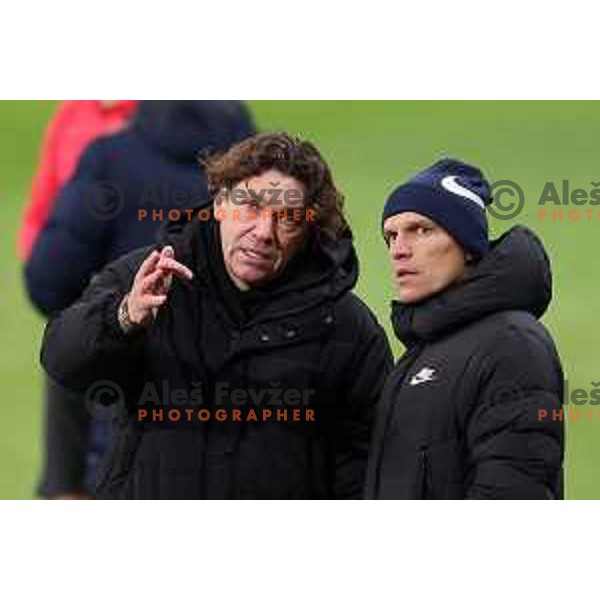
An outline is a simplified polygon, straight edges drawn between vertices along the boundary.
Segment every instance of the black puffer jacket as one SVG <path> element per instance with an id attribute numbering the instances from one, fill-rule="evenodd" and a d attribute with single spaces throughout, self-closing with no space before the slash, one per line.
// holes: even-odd
<path id="1" fill-rule="evenodd" d="M 61 383 L 84 390 L 99 381 L 116 383 L 125 395 L 128 409 L 96 496 L 103 498 L 354 498 L 362 495 L 375 404 L 392 361 L 385 334 L 365 305 L 350 292 L 357 279 L 357 261 L 350 237 L 334 242 L 314 234 L 306 251 L 288 266 L 283 276 L 263 289 L 239 293 L 224 274 L 217 225 L 194 221 L 180 228 L 173 227 L 164 241 L 174 246 L 176 257 L 195 271 L 193 282 L 174 281 L 168 300 L 150 329 L 128 338 L 118 329 L 117 308 L 147 250 L 135 252 L 109 265 L 92 283 L 81 300 L 48 324 L 41 359 L 49 374 Z M 257 407 L 253 400 L 240 406 L 230 391 L 241 390 L 243 394 L 265 390 L 271 400 L 273 389 L 307 392 L 300 405 L 266 406 L 263 399 Z M 164 421 L 139 420 L 137 410 L 143 402 L 146 409 L 208 409 L 214 417 L 205 421 Z M 264 419 L 263 409 L 314 410 L 314 421 Z M 217 408 L 242 411 L 242 422 L 215 420 Z M 187 399 L 174 405 L 172 390 L 184 390 Z M 202 389 L 202 405 L 197 407 L 191 399 L 193 390 Z M 148 384 L 156 391 L 161 402 L 149 403 Z M 251 408 L 258 414 L 258 420 L 245 420 Z"/>
<path id="2" fill-rule="evenodd" d="M 515 227 L 496 242 L 490 251 L 460 284 L 418 305 L 410 306 L 394 302 L 392 316 L 395 333 L 408 348 L 386 383 L 379 408 L 368 473 L 367 497 L 381 499 L 558 498 L 562 493 L 563 423 L 552 419 L 552 411 L 560 409 L 563 395 L 563 376 L 560 362 L 551 337 L 539 321 L 551 298 L 551 273 L 548 259 L 539 239 L 525 227 Z M 545 418 L 538 412 L 540 408 L 548 411 Z"/>

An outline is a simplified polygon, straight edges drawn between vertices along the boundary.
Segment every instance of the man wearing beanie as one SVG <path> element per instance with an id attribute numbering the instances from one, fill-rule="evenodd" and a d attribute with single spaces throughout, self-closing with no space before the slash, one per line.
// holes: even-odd
<path id="1" fill-rule="evenodd" d="M 539 321 L 551 300 L 551 275 L 549 259 L 538 237 L 526 227 L 516 226 L 495 241 L 489 242 L 485 206 L 490 203 L 490 187 L 479 169 L 457 160 L 442 159 L 397 188 L 388 199 L 383 210 L 383 233 L 390 255 L 398 298 L 391 303 L 394 332 L 407 349 L 384 386 L 373 437 L 365 494 L 371 499 L 554 499 L 562 497 L 563 422 L 551 416 L 561 408 L 563 373 L 552 338 Z"/>

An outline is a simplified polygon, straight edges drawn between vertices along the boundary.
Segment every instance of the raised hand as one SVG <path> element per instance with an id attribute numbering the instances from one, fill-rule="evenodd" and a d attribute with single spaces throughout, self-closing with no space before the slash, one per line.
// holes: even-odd
<path id="1" fill-rule="evenodd" d="M 175 260 L 172 246 L 165 246 L 161 252 L 154 251 L 144 260 L 135 276 L 132 287 L 126 298 L 128 315 L 132 324 L 145 324 L 151 321 L 159 307 L 165 303 L 167 299 L 173 276 L 178 277 L 183 280 L 189 280 L 193 279 L 193 273 L 189 268 Z"/>

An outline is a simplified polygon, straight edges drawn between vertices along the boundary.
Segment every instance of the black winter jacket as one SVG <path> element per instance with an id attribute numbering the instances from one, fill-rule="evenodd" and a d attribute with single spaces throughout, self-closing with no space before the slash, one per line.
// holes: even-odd
<path id="1" fill-rule="evenodd" d="M 563 424 L 551 418 L 552 411 L 560 409 L 563 395 L 563 376 L 560 362 L 551 337 L 539 321 L 551 298 L 551 273 L 548 259 L 539 239 L 525 227 L 516 227 L 501 238 L 461 283 L 422 303 L 412 306 L 393 302 L 392 317 L 395 333 L 408 348 L 386 383 L 379 408 L 368 473 L 367 497 L 382 499 L 513 499 L 559 498 L 562 493 Z"/>
<path id="2" fill-rule="evenodd" d="M 102 498 L 361 498 L 375 405 L 392 360 L 385 334 L 365 305 L 350 292 L 357 279 L 357 262 L 351 239 L 345 238 L 336 242 L 314 235 L 308 248 L 279 279 L 260 290 L 238 293 L 224 275 L 217 227 L 196 221 L 181 228 L 173 227 L 164 241 L 174 246 L 177 259 L 194 269 L 193 282 L 174 281 L 167 302 L 148 329 L 126 337 L 117 323 L 117 308 L 147 250 L 135 252 L 109 265 L 92 283 L 80 300 L 52 321 L 46 330 L 41 359 L 50 376 L 63 384 L 83 390 L 102 380 L 120 386 L 128 408 L 96 495 Z M 173 408 L 173 390 L 184 390 L 186 399 L 177 409 L 207 409 L 214 416 L 217 408 L 231 410 L 239 406 L 243 421 L 225 420 L 160 421 L 140 420 L 137 409 Z M 275 390 L 309 392 L 300 405 L 264 406 L 266 400 L 239 405 L 230 390 L 245 393 L 266 391 L 271 401 Z M 263 419 L 265 410 L 314 410 L 314 421 Z M 189 400 L 198 389 L 203 390 L 201 407 Z M 251 409 L 258 414 L 258 420 L 245 420 Z"/>

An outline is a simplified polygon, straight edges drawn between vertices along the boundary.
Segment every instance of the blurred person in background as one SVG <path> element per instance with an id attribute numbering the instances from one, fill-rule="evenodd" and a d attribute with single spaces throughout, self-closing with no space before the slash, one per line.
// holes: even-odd
<path id="1" fill-rule="evenodd" d="M 485 208 L 491 202 L 489 185 L 478 168 L 453 159 L 445 159 L 427 168 L 396 189 L 385 203 L 382 221 L 384 237 L 389 250 L 398 297 L 392 304 L 392 325 L 406 352 L 389 376 L 379 407 L 370 460 L 366 497 L 378 499 L 553 499 L 562 498 L 563 422 L 540 418 L 539 410 L 560 410 L 563 396 L 563 370 L 551 336 L 539 321 L 550 302 L 552 294 L 550 263 L 540 239 L 530 230 L 518 225 L 490 243 Z"/>
<path id="2" fill-rule="evenodd" d="M 72 175 L 83 152 L 90 142 L 102 135 L 115 133 L 129 122 L 135 112 L 137 101 L 129 100 L 89 100 L 85 101 L 64 101 L 60 103 L 45 132 L 39 163 L 34 179 L 28 204 L 25 209 L 17 240 L 17 248 L 19 259 L 26 261 L 41 230 L 44 226 L 59 192 Z"/>
<path id="3" fill-rule="evenodd" d="M 159 228 L 168 218 L 170 209 L 182 210 L 208 202 L 206 179 L 198 164 L 198 154 L 225 151 L 233 144 L 256 132 L 245 104 L 235 101 L 141 101 L 131 126 L 119 133 L 98 139 L 87 148 L 70 180 L 62 189 L 47 221 L 35 241 L 25 269 L 26 285 L 31 301 L 44 315 L 51 317 L 74 302 L 81 294 L 94 274 L 123 254 L 154 242 Z M 110 446 L 110 420 L 103 418 L 92 419 L 82 396 L 51 381 L 49 385 L 44 465 L 40 492 L 48 498 L 87 497 L 94 486 L 99 462 Z M 141 219 L 139 210 L 147 210 L 147 215 Z"/>
<path id="4" fill-rule="evenodd" d="M 135 112 L 137 101 L 131 100 L 73 100 L 60 102 L 57 109 L 48 126 L 44 136 L 39 163 L 33 181 L 30 197 L 24 211 L 23 218 L 17 238 L 17 253 L 19 258 L 25 262 L 29 259 L 33 247 L 51 212 L 59 192 L 71 177 L 83 152 L 92 141 L 100 136 L 115 133 L 125 127 Z M 45 380 L 45 412 L 52 411 L 58 396 L 67 399 L 70 393 L 66 390 L 61 390 L 52 382 Z M 73 494 L 69 491 L 64 494 L 65 499 L 83 497 L 77 485 Z M 46 417 L 46 437 L 51 433 L 48 429 L 49 422 Z M 56 488 L 70 490 L 72 486 L 67 485 Z M 78 431 L 72 431 L 71 437 L 78 437 Z M 71 429 L 66 421 L 67 432 Z"/>
<path id="5" fill-rule="evenodd" d="M 343 213 L 343 200 L 322 157 L 313 145 L 283 133 L 264 133 L 237 144 L 226 153 L 208 160 L 206 169 L 213 204 L 206 222 L 196 218 L 179 226 L 173 223 L 156 246 L 135 251 L 111 263 L 95 277 L 80 299 L 49 322 L 42 347 L 42 365 L 55 380 L 81 390 L 108 383 L 121 394 L 123 414 L 113 450 L 105 463 L 95 496 L 104 499 L 305 499 L 361 498 L 375 407 L 392 358 L 385 333 L 364 303 L 352 293 L 358 277 L 358 264 L 351 231 Z M 293 196 L 298 215 L 283 212 Z M 271 199 L 281 194 L 284 198 L 272 209 Z M 201 419 L 199 409 L 213 414 L 212 419 Z"/>

